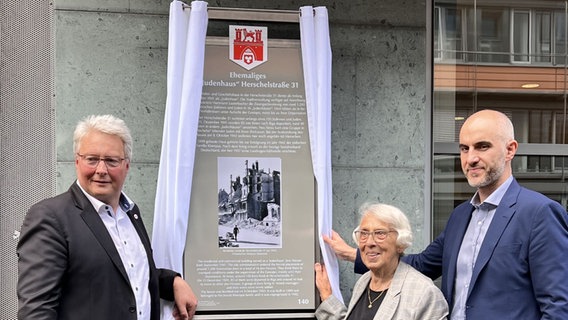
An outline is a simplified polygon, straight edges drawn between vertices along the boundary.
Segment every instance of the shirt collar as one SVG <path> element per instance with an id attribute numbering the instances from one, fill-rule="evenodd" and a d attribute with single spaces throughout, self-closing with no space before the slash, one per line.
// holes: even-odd
<path id="1" fill-rule="evenodd" d="M 483 205 L 487 204 L 494 208 L 498 206 L 503 197 L 513 180 L 512 174 L 507 180 L 492 193 L 489 196 L 483 203 L 480 203 L 478 191 L 477 190 L 470 202 L 474 207 L 478 208 Z"/>
<path id="2" fill-rule="evenodd" d="M 79 187 L 83 193 L 88 199 L 91 203 L 96 211 L 100 212 L 101 207 L 109 205 L 99 200 L 92 196 L 83 189 L 78 180 L 77 179 L 76 183 Z M 123 193 L 125 192 L 121 192 L 120 198 L 119 200 L 119 204 L 121 208 L 124 212 L 128 212 L 130 210 L 134 207 L 134 202 L 130 200 L 130 198 Z"/>

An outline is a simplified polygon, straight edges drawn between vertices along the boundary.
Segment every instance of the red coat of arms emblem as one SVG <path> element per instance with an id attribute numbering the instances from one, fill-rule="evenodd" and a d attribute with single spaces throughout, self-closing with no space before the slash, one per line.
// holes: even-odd
<path id="1" fill-rule="evenodd" d="M 231 60 L 246 69 L 249 70 L 267 61 L 268 52 L 267 47 L 267 27 L 251 26 L 229 26 L 229 46 L 230 50 L 229 54 Z"/>

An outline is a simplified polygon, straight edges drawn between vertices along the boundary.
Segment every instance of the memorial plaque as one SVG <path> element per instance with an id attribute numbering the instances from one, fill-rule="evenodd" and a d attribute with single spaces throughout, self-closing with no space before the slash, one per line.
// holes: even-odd
<path id="1" fill-rule="evenodd" d="M 313 171 L 311 161 L 305 93 L 299 41 L 266 39 L 267 47 L 263 61 L 250 69 L 231 59 L 233 38 L 208 38 L 198 133 L 187 241 L 184 262 L 185 274 L 199 300 L 198 314 L 219 312 L 268 311 L 312 311 L 316 308 L 313 265 L 315 261 L 315 195 Z M 239 47 L 240 53 L 249 54 L 259 49 Z M 253 28 L 246 28 L 251 37 L 255 37 Z M 238 45 L 243 45 L 243 37 Z"/>

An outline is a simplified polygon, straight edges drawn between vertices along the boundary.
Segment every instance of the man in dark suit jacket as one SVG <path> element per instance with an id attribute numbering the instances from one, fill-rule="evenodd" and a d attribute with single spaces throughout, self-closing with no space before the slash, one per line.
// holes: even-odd
<path id="1" fill-rule="evenodd" d="M 488 319 L 568 319 L 568 264 L 564 258 L 568 250 L 568 224 L 566 211 L 561 205 L 539 193 L 521 187 L 512 176 L 511 162 L 519 145 L 514 139 L 512 123 L 503 113 L 484 109 L 467 118 L 460 132 L 460 154 L 462 169 L 470 185 L 478 189 L 472 200 L 460 205 L 453 211 L 444 230 L 422 253 L 403 257 L 403 260 L 433 279 L 442 277 L 441 288 L 451 308 L 451 319 L 483 320 Z M 356 270 L 364 271 L 358 252 L 346 244 L 336 232 L 331 238 L 323 237 L 342 259 L 355 260 Z"/>
<path id="2" fill-rule="evenodd" d="M 77 180 L 64 194 L 36 203 L 28 212 L 23 223 L 17 250 L 19 275 L 17 289 L 19 303 L 18 318 L 22 320 L 37 319 L 73 319 L 114 320 L 141 319 L 158 320 L 160 316 L 160 298 L 175 302 L 174 318 L 179 319 L 192 319 L 198 301 L 188 284 L 175 271 L 156 268 L 152 255 L 150 241 L 142 221 L 139 209 L 121 190 L 128 171 L 132 154 L 132 139 L 128 129 L 122 120 L 107 115 L 103 116 L 90 116 L 78 124 L 74 136 L 74 146 Z"/>

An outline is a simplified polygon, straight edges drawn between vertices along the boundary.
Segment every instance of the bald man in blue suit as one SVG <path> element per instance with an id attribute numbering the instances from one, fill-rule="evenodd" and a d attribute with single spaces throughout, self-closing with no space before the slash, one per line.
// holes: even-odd
<path id="1" fill-rule="evenodd" d="M 491 110 L 482 110 L 470 116 L 460 130 L 460 156 L 462 169 L 470 185 L 478 189 L 470 201 L 463 203 L 454 209 L 443 232 L 421 253 L 407 256 L 401 259 L 433 279 L 442 277 L 441 289 L 451 309 L 450 320 L 521 319 L 568 319 L 568 226 L 566 210 L 558 203 L 541 194 L 520 186 L 512 175 L 511 163 L 519 144 L 514 140 L 513 125 L 505 114 Z M 331 238 L 323 237 L 340 258 L 355 261 L 356 272 L 364 270 L 358 251 L 350 247 L 334 232 Z"/>

